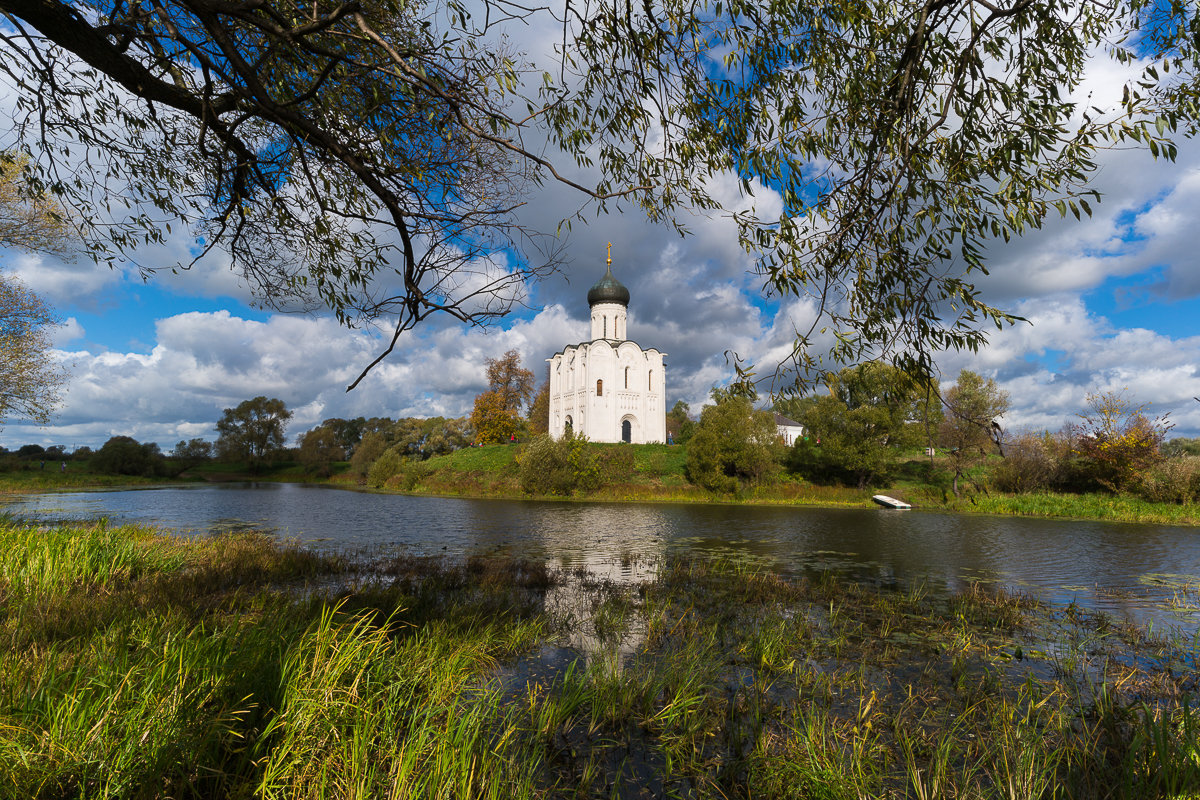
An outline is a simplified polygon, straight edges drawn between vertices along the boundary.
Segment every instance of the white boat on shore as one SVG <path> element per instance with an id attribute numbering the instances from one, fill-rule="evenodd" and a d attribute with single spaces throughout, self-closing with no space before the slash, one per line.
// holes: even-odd
<path id="1" fill-rule="evenodd" d="M 883 507 L 902 510 L 913 508 L 910 504 L 886 495 L 873 495 L 872 500 Z"/>

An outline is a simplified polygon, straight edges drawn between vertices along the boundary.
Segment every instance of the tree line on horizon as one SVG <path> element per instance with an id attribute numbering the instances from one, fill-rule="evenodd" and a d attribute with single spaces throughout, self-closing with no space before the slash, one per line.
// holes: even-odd
<path id="1" fill-rule="evenodd" d="M 788 475 L 808 482 L 863 487 L 892 481 L 901 455 L 923 447 L 930 460 L 923 479 L 936 483 L 944 478 L 956 497 L 967 484 L 974 490 L 1139 493 L 1147 498 L 1186 503 L 1200 497 L 1200 439 L 1166 439 L 1172 425 L 1118 391 L 1088 394 L 1086 410 L 1059 432 L 1009 432 L 998 423 L 1009 409 L 1009 397 L 993 380 L 964 369 L 949 390 L 916 379 L 888 363 L 872 362 L 831 373 L 824 392 L 774 399 L 769 408 L 756 407 L 758 397 L 742 383 L 712 389 L 711 402 L 696 415 L 680 400 L 666 414 L 670 440 L 687 448 L 686 478 L 692 483 L 718 493 L 737 493 Z M 127 436 L 114 436 L 96 451 L 27 445 L 10 455 L 0 447 L 0 465 L 9 469 L 38 460 L 88 459 L 93 471 L 146 476 L 176 475 L 213 460 L 257 472 L 283 462 L 298 462 L 308 473 L 327 478 L 337 463 L 348 461 L 350 476 L 373 486 L 415 484 L 423 461 L 469 446 L 520 442 L 521 485 L 535 494 L 590 490 L 629 476 L 632 458 L 590 448 L 585 436 L 548 436 L 548 378 L 535 393 L 533 372 L 523 367 L 517 350 L 483 362 L 487 388 L 477 396 L 470 418 L 330 418 L 296 437 L 294 447 L 287 447 L 286 426 L 293 414 L 282 400 L 260 396 L 226 409 L 216 424 L 217 440 L 181 440 L 170 453 Z M 774 417 L 776 412 L 802 424 L 806 432 L 790 447 L 782 447 Z"/>

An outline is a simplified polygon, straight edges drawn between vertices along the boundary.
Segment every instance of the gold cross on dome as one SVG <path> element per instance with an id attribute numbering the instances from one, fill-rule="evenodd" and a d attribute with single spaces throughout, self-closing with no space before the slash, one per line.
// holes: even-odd
<path id="1" fill-rule="evenodd" d="M 607 242 L 607 264 L 611 266 L 611 242 Z"/>

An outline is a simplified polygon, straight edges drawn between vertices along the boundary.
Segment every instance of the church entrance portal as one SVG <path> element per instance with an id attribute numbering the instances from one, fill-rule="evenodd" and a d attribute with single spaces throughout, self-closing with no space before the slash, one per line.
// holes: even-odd
<path id="1" fill-rule="evenodd" d="M 621 427 L 621 437 L 623 442 L 627 443 L 631 443 L 632 433 L 632 428 L 630 420 L 623 420 Z"/>

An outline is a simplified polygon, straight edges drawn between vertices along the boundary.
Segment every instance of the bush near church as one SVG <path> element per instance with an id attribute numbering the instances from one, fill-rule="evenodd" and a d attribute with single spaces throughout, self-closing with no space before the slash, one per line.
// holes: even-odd
<path id="1" fill-rule="evenodd" d="M 718 404 L 705 407 L 689 441 L 686 473 L 688 480 L 711 491 L 723 493 L 734 493 L 749 485 L 760 483 L 776 475 L 779 470 L 781 448 L 773 413 L 754 409 L 749 398 L 713 392 Z"/>
<path id="2" fill-rule="evenodd" d="M 518 453 L 519 483 L 522 491 L 530 495 L 569 495 L 577 491 L 586 492 L 629 480 L 634 470 L 634 456 L 631 448 L 623 445 L 600 445 L 589 442 L 585 436 L 568 434 L 556 439 L 545 434 L 536 437 Z"/>

